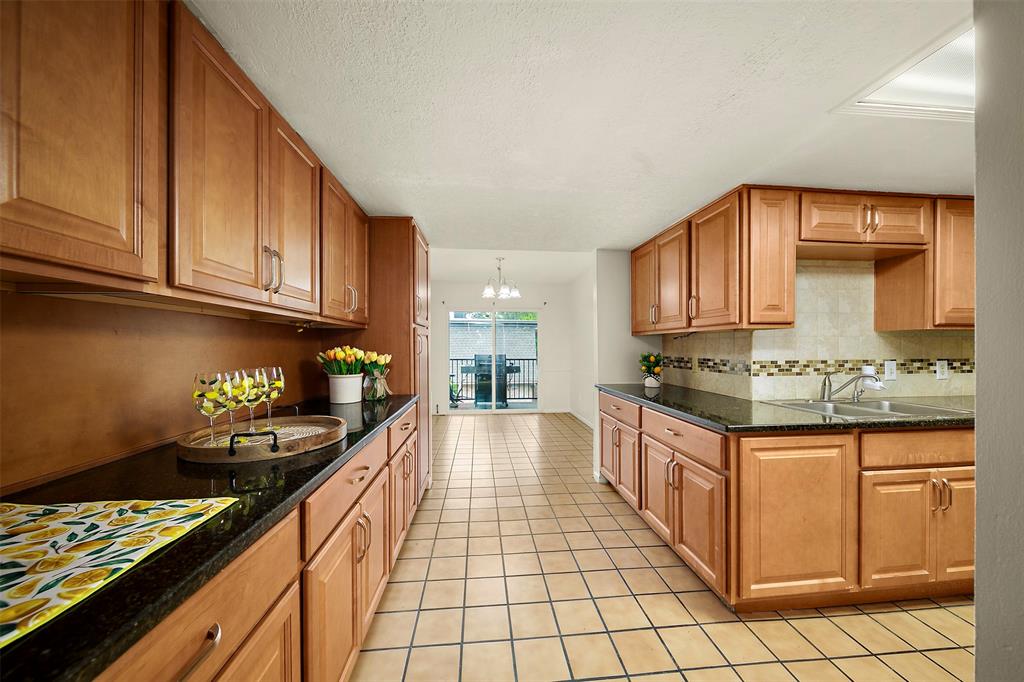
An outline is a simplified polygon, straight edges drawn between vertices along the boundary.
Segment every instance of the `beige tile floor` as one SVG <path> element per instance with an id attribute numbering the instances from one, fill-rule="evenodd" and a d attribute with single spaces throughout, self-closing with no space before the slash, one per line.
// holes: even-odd
<path id="1" fill-rule="evenodd" d="M 434 485 L 422 501 L 353 674 L 354 680 L 462 682 L 569 680 L 808 681 L 973 680 L 974 606 L 970 597 L 755 614 L 738 617 L 727 609 L 610 487 L 592 481 L 591 430 L 568 414 L 436 417 L 433 423 Z"/>

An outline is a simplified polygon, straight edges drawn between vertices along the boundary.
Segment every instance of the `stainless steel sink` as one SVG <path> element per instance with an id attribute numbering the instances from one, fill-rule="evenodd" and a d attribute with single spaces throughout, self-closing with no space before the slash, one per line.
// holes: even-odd
<path id="1" fill-rule="evenodd" d="M 962 410 L 910 403 L 884 400 L 862 401 L 855 403 L 851 401 L 788 400 L 768 401 L 780 406 L 846 421 L 888 419 L 897 419 L 909 417 L 942 417 L 971 416 L 974 412 Z"/>

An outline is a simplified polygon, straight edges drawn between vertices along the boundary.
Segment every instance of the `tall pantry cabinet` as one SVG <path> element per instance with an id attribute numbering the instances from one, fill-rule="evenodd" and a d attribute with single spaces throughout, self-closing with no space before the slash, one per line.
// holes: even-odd
<path id="1" fill-rule="evenodd" d="M 393 354 L 393 359 L 387 381 L 395 394 L 417 394 L 419 398 L 414 487 L 417 501 L 430 484 L 430 418 L 432 407 L 429 397 L 429 367 L 430 345 L 429 311 L 430 303 L 429 280 L 429 244 L 412 217 L 371 217 L 369 231 L 369 278 L 373 296 L 369 302 L 369 323 L 366 329 L 355 333 L 351 341 L 360 347 Z"/>

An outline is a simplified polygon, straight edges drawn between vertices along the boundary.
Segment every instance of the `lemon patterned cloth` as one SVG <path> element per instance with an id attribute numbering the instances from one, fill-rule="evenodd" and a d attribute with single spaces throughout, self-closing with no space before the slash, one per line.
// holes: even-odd
<path id="1" fill-rule="evenodd" d="M 44 505 L 0 503 L 0 648 L 45 623 L 115 579 L 145 557 L 200 525 L 235 502 L 236 497 L 151 501 L 137 500 Z"/>

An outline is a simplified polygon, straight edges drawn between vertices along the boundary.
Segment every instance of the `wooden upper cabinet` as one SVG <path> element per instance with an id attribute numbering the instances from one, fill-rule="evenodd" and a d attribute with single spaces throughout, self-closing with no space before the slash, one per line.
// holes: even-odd
<path id="1" fill-rule="evenodd" d="M 303 642 L 304 672 L 307 679 L 320 681 L 345 679 L 354 665 L 361 641 L 362 614 L 359 608 L 361 577 L 359 571 L 364 535 L 361 508 L 357 504 L 332 533 L 303 571 Z"/>
<path id="2" fill-rule="evenodd" d="M 640 514 L 650 527 L 666 541 L 671 543 L 672 505 L 674 484 L 670 483 L 669 472 L 673 465 L 673 453 L 670 449 L 647 436 L 642 435 L 640 447 L 641 495 Z"/>
<path id="3" fill-rule="evenodd" d="M 936 580 L 952 580 L 973 579 L 975 570 L 975 511 L 976 493 L 975 466 L 943 468 L 936 470 L 936 478 L 945 489 L 946 496 L 940 513 L 936 514 L 938 522 L 936 529 Z"/>
<path id="4" fill-rule="evenodd" d="M 301 637 L 301 599 L 299 586 L 296 581 L 285 593 L 272 608 L 216 677 L 216 682 L 300 682 L 302 678 L 301 671 L 302 660 Z"/>
<path id="5" fill-rule="evenodd" d="M 689 283 L 688 278 L 689 262 L 689 235 L 687 223 L 683 223 L 655 238 L 656 296 L 654 302 L 654 325 L 656 329 L 677 329 L 689 327 L 689 318 L 687 310 Z"/>
<path id="6" fill-rule="evenodd" d="M 651 241 L 635 249 L 631 254 L 631 330 L 634 335 L 654 332 L 654 307 L 657 300 L 657 282 L 656 249 L 655 242 Z"/>
<path id="7" fill-rule="evenodd" d="M 414 309 L 415 313 L 414 320 L 417 325 L 429 326 L 429 246 L 419 227 L 414 227 L 414 233 L 415 237 L 414 242 L 415 253 L 414 262 L 415 273 L 414 282 Z"/>
<path id="8" fill-rule="evenodd" d="M 832 192 L 802 192 L 801 197 L 800 240 L 843 243 L 926 244 L 932 219 L 933 198 L 925 197 L 906 197 L 887 195 L 866 195 Z"/>
<path id="9" fill-rule="evenodd" d="M 934 325 L 939 326 L 975 326 L 975 239 L 974 208 L 972 200 L 958 200 L 940 199 L 937 203 L 937 219 L 933 246 Z"/>
<path id="10" fill-rule="evenodd" d="M 934 554 L 934 525 L 941 501 L 940 486 L 929 469 L 861 472 L 860 476 L 861 496 L 861 582 L 864 587 L 902 586 L 933 581 L 935 577 Z"/>
<path id="11" fill-rule="evenodd" d="M 791 191 L 760 189 L 750 189 L 749 198 L 749 323 L 783 324 L 795 322 L 796 238 L 798 220 L 796 192 Z"/>
<path id="12" fill-rule="evenodd" d="M 257 302 L 269 302 L 276 269 L 269 254 L 266 225 L 268 189 L 267 170 L 269 104 L 249 79 L 182 3 L 175 3 L 173 65 L 173 224 L 171 232 L 171 284 Z"/>
<path id="13" fill-rule="evenodd" d="M 740 253 L 739 192 L 735 192 L 716 202 L 694 216 L 690 223 L 691 237 L 691 260 L 690 265 L 691 285 L 690 302 L 692 327 L 702 327 L 738 324 L 740 320 Z"/>
<path id="14" fill-rule="evenodd" d="M 321 198 L 322 272 L 322 299 L 321 312 L 324 316 L 351 322 L 358 325 L 365 325 L 368 321 L 368 291 L 369 287 L 368 248 L 368 219 L 336 178 L 325 167 L 322 172 Z"/>
<path id="15" fill-rule="evenodd" d="M 369 257 L 368 253 L 369 243 L 369 221 L 367 217 L 355 202 L 351 202 L 348 207 L 346 269 L 346 278 L 355 298 L 352 311 L 349 316 L 352 322 L 362 325 L 368 324 L 369 318 Z"/>
<path id="16" fill-rule="evenodd" d="M 624 500 L 635 509 L 639 508 L 640 483 L 639 432 L 633 428 L 619 424 L 615 436 L 616 469 L 617 473 L 616 488 Z"/>
<path id="17" fill-rule="evenodd" d="M 153 2 L 32 2 L 6 1 L 0 4 L 0 42 L 3 54 L 0 75 L 0 252 L 141 280 L 158 279 L 158 241 L 165 222 L 160 206 L 162 117 L 160 91 L 162 13 L 167 6 Z"/>
<path id="18" fill-rule="evenodd" d="M 725 513 L 726 480 L 724 476 L 698 464 L 675 452 L 670 477 L 674 489 L 672 547 L 699 576 L 723 595 L 726 589 L 725 576 L 726 521 Z"/>
<path id="19" fill-rule="evenodd" d="M 858 583 L 858 462 L 854 436 L 848 435 L 745 438 L 740 441 L 739 463 L 739 593 L 741 598 L 778 597 L 855 589 Z"/>
<path id="20" fill-rule="evenodd" d="M 867 206 L 860 196 L 851 194 L 833 193 L 803 192 L 800 198 L 801 208 L 800 239 L 813 241 L 846 242 L 858 243 L 864 240 L 863 234 L 868 228 Z"/>
<path id="21" fill-rule="evenodd" d="M 276 253 L 276 280 L 274 284 L 272 302 L 278 305 L 307 312 L 317 313 L 320 309 L 320 162 L 300 136 L 272 109 L 270 118 L 269 171 L 269 214 L 267 242 Z"/>
<path id="22" fill-rule="evenodd" d="M 865 233 L 865 241 L 892 244 L 926 244 L 933 220 L 934 199 L 926 197 L 906 197 L 882 195 L 874 196 L 863 197 L 865 203 L 869 205 L 871 213 L 871 226 Z"/>

